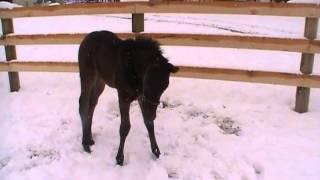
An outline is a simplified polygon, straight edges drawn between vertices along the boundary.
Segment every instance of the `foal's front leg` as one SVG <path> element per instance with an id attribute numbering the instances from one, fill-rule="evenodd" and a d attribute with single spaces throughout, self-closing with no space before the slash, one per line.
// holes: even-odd
<path id="1" fill-rule="evenodd" d="M 144 122 L 148 132 L 151 146 L 152 153 L 153 153 L 158 159 L 161 153 L 160 152 L 160 151 L 159 147 L 158 147 L 155 135 L 154 128 L 154 119 L 144 119 Z"/>
<path id="2" fill-rule="evenodd" d="M 126 98 L 125 98 L 120 95 L 119 96 L 119 103 L 121 119 L 121 123 L 119 132 L 120 134 L 120 143 L 118 151 L 116 158 L 117 164 L 122 166 L 124 161 L 124 147 L 126 138 L 130 130 L 131 125 L 130 124 L 129 113 L 129 109 L 131 101 L 126 100 Z"/>
<path id="3" fill-rule="evenodd" d="M 144 106 L 144 102 L 141 100 L 139 100 L 139 104 L 141 109 L 144 120 L 144 123 L 147 129 L 151 146 L 152 153 L 159 159 L 160 153 L 161 155 L 160 150 L 157 144 L 157 143 L 154 130 L 154 122 L 156 115 L 156 108 L 158 107 L 153 107 L 153 108 L 148 110 L 147 107 Z"/>

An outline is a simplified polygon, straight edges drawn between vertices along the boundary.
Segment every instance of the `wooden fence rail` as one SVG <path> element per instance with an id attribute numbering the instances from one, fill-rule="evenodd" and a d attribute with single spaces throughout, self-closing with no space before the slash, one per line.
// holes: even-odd
<path id="1" fill-rule="evenodd" d="M 265 50 L 269 50 L 288 51 L 293 52 L 316 53 L 320 53 L 320 40 L 297 39 L 289 38 L 258 37 L 248 36 L 222 35 L 181 34 L 148 33 L 118 33 L 119 37 L 124 38 L 133 38 L 138 35 L 150 37 L 156 39 L 163 45 L 186 46 L 216 47 L 231 48 L 254 49 Z M 42 35 L 38 34 L 36 35 L 12 35 L 2 36 L 0 39 L 0 45 L 24 45 L 47 44 L 79 44 L 86 34 L 52 34 Z"/>
<path id="2" fill-rule="evenodd" d="M 309 34 L 304 38 L 284 38 L 223 35 L 186 34 L 142 33 L 144 30 L 144 13 L 171 13 L 214 14 L 251 15 L 283 16 L 300 17 L 306 17 L 306 32 L 317 32 L 316 28 L 320 14 L 320 6 L 313 4 L 295 4 L 273 3 L 241 2 L 227 2 L 204 0 L 206 2 L 187 2 L 169 1 L 153 3 L 151 2 L 133 2 L 86 4 L 64 5 L 56 6 L 36 7 L 5 9 L 0 9 L 0 17 L 2 21 L 9 21 L 13 18 L 48 16 L 82 15 L 99 14 L 116 14 L 127 13 L 132 14 L 132 33 L 123 33 L 117 34 L 122 38 L 133 38 L 138 35 L 147 36 L 156 39 L 163 45 L 190 46 L 233 48 L 268 50 L 299 52 L 303 53 L 301 67 L 302 74 L 256 71 L 216 68 L 194 67 L 181 66 L 179 71 L 175 76 L 207 79 L 211 79 L 235 81 L 274 84 L 294 86 L 298 86 L 295 111 L 300 112 L 306 112 L 308 109 L 308 103 L 310 88 L 320 88 L 320 75 L 311 75 L 314 53 L 320 53 L 320 41 Z M 6 51 L 8 62 L 0 62 L 0 71 L 8 71 L 11 78 L 15 75 L 12 81 L 12 87 L 17 87 L 10 90 L 18 90 L 19 86 L 18 71 L 47 72 L 78 72 L 78 66 L 76 62 L 39 62 L 11 61 L 17 57 L 11 55 L 13 51 L 11 51 Z M 86 34 L 47 34 L 20 35 L 14 34 L 13 28 L 0 38 L 0 45 L 10 48 L 18 45 L 51 44 L 79 44 Z M 2 24 L 4 29 L 10 27 Z"/>
<path id="3" fill-rule="evenodd" d="M 300 17 L 320 17 L 320 7 L 315 4 L 296 4 L 268 3 L 246 2 L 223 2 L 219 1 L 207 2 L 186 2 L 169 1 L 165 2 L 132 2 L 110 3 L 97 3 L 83 4 L 63 5 L 57 6 L 35 7 L 15 8 L 12 10 L 0 10 L 0 18 L 34 17 L 43 16 L 53 16 L 76 15 L 105 14 L 116 14 L 127 13 L 131 14 L 152 13 L 178 13 L 224 14 L 253 15 L 287 16 Z"/>
<path id="4" fill-rule="evenodd" d="M 221 80 L 236 81 L 256 83 L 273 84 L 293 86 L 309 87 L 316 88 L 320 88 L 320 76 L 316 75 L 293 74 L 291 73 L 269 72 L 261 71 L 252 71 L 235 69 L 215 68 L 197 67 L 179 66 L 180 70 L 173 76 L 180 77 L 196 78 L 205 79 L 212 79 Z M 36 72 L 79 72 L 78 62 L 37 62 L 19 61 L 21 62 L 13 61 L 8 62 L 0 62 L 0 71 L 21 72 L 19 71 Z"/>

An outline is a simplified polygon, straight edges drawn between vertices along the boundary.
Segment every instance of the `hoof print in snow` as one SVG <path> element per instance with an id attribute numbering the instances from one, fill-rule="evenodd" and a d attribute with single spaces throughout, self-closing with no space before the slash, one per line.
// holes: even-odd
<path id="1" fill-rule="evenodd" d="M 241 128 L 237 125 L 235 123 L 230 117 L 225 117 L 221 119 L 216 122 L 219 128 L 222 130 L 224 134 L 233 134 L 237 136 L 240 136 L 241 132 Z"/>
<path id="2" fill-rule="evenodd" d="M 30 160 L 32 165 L 30 166 L 33 167 L 44 164 L 49 164 L 60 159 L 60 153 L 57 151 L 53 149 L 42 149 L 28 148 L 28 157 Z"/>
<path id="3" fill-rule="evenodd" d="M 218 173 L 215 171 L 213 171 L 209 174 L 211 174 L 213 179 L 218 180 L 222 180 L 225 178 L 221 178 L 223 177 Z"/>
<path id="4" fill-rule="evenodd" d="M 261 175 L 263 172 L 263 166 L 259 164 L 253 164 L 253 168 L 256 174 L 257 175 Z"/>
<path id="5" fill-rule="evenodd" d="M 169 102 L 165 100 L 163 101 L 161 101 L 159 107 L 160 108 L 164 109 L 168 108 L 171 109 L 175 108 L 181 105 L 181 103 L 179 102 Z"/>
<path id="6" fill-rule="evenodd" d="M 7 166 L 8 162 L 9 164 L 10 158 L 11 157 L 6 157 L 2 159 L 0 159 L 0 170 L 6 166 Z"/>
<path id="7" fill-rule="evenodd" d="M 168 172 L 168 178 L 173 179 L 179 179 L 179 177 L 177 173 L 175 172 Z"/>
<path id="8" fill-rule="evenodd" d="M 186 112 L 186 113 L 189 118 L 196 118 L 200 117 L 204 119 L 206 119 L 210 117 L 209 115 L 201 111 L 200 111 L 193 109 L 194 110 L 190 110 Z"/>

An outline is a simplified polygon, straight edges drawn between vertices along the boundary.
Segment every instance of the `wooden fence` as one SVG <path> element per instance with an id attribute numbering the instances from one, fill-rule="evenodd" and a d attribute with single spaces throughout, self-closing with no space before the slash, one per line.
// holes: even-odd
<path id="1" fill-rule="evenodd" d="M 48 72 L 78 72 L 78 66 L 76 62 L 29 62 L 16 60 L 15 45 L 54 44 L 79 44 L 86 34 L 57 34 L 15 35 L 12 20 L 12 18 L 25 17 L 52 16 L 102 14 L 127 13 L 132 14 L 132 33 L 125 33 L 117 34 L 122 38 L 135 37 L 137 34 L 154 38 L 164 45 L 192 46 L 234 48 L 270 50 L 297 52 L 302 52 L 300 74 L 273 72 L 240 70 L 217 68 L 181 67 L 176 76 L 183 77 L 224 80 L 284 85 L 297 86 L 296 101 L 295 111 L 300 112 L 306 112 L 308 107 L 310 88 L 320 88 L 320 75 L 312 75 L 313 62 L 315 53 L 320 53 L 320 40 L 316 40 L 317 26 L 320 15 L 320 6 L 309 4 L 293 4 L 271 3 L 243 2 L 231 2 L 211 1 L 207 0 L 202 2 L 184 2 L 170 1 L 153 3 L 151 2 L 132 2 L 64 5 L 58 6 L 15 8 L 11 10 L 0 10 L 0 15 L 4 35 L 0 39 L 0 45 L 5 45 L 6 56 L 7 62 L 0 62 L 0 71 L 8 71 L 11 91 L 18 91 L 20 87 L 18 71 L 25 71 Z M 299 39 L 262 37 L 219 35 L 181 34 L 155 33 L 142 33 L 144 29 L 144 13 L 192 13 L 258 15 L 306 17 L 305 32 L 305 38 Z"/>

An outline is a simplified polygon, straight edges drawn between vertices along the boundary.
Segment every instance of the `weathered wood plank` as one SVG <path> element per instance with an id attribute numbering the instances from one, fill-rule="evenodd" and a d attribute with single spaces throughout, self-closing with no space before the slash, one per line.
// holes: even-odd
<path id="1" fill-rule="evenodd" d="M 175 75 L 178 77 L 187 77 L 205 79 L 225 80 L 230 81 L 237 81 L 254 83 L 273 84 L 279 85 L 298 86 L 309 87 L 320 88 L 320 76 L 312 75 L 314 76 L 288 73 L 274 72 L 256 71 L 252 71 L 233 69 L 212 68 L 196 67 L 179 67 L 180 71 Z"/>
<path id="2" fill-rule="evenodd" d="M 172 1 L 174 2 L 151 3 L 145 2 L 136 4 L 136 13 L 192 13 L 196 14 L 201 13 L 208 14 L 212 14 L 249 15 L 259 15 L 282 16 L 307 17 L 320 17 L 320 7 L 315 4 L 296 4 L 292 3 L 288 4 L 280 3 L 270 3 L 248 2 L 230 1 L 224 2 L 220 1 L 206 2 L 182 2 Z"/>
<path id="3" fill-rule="evenodd" d="M 320 53 L 320 40 L 297 39 L 283 38 L 261 37 L 245 36 L 223 35 L 214 35 L 192 34 L 175 34 L 171 33 L 167 34 L 163 33 L 119 33 L 119 38 L 133 38 L 138 35 L 140 35 L 153 38 L 159 41 L 162 45 L 181 46 L 192 46 L 211 47 L 234 48 L 248 49 L 269 50 L 273 50 L 294 52 L 315 53 Z M 86 34 L 55 34 L 43 35 L 40 34 L 36 35 L 14 35 L 2 36 L 0 39 L 0 45 L 24 45 L 47 44 L 79 44 L 82 40 Z"/>
<path id="4" fill-rule="evenodd" d="M 119 3 L 100 3 L 78 4 L 73 4 L 54 6 L 42 6 L 22 7 L 10 9 L 1 9 L 0 14 L 0 18 L 6 18 L 27 17 L 31 17 L 52 16 L 56 16 L 77 15 L 81 15 L 104 14 L 112 14 L 131 13 L 135 13 L 135 7 L 134 3 L 123 2 Z"/>
<path id="5" fill-rule="evenodd" d="M 79 4 L 40 7 L 40 6 L 21 8 L 15 8 L 11 10 L 4 9 L 0 11 L 0 18 L 28 17 L 47 16 L 79 15 L 101 14 L 138 13 L 193 13 L 216 14 L 227 14 L 250 15 L 260 15 L 283 16 L 306 17 L 320 17 L 320 7 L 315 4 L 275 3 L 242 2 L 230 1 L 225 2 L 221 1 L 203 2 L 189 2 L 167 1 L 165 2 L 132 2 L 110 3 L 101 3 Z"/>
<path id="6" fill-rule="evenodd" d="M 78 72 L 79 70 L 78 63 L 76 62 L 44 62 L 24 61 L 12 61 L 10 62 L 0 62 L 0 71 L 17 72 L 21 72 L 19 71 L 26 72 Z"/>
<path id="7" fill-rule="evenodd" d="M 196 67 L 180 66 L 180 70 L 172 76 L 179 77 L 209 79 L 221 80 L 236 81 L 255 83 L 274 84 L 281 85 L 298 86 L 307 87 L 320 88 L 320 76 L 316 75 L 306 75 L 287 73 L 275 72 L 253 71 L 233 69 L 214 68 Z M 78 64 L 75 62 L 38 62 L 13 61 L 9 62 L 0 62 L 0 71 L 6 71 L 17 72 L 21 71 L 38 72 L 78 72 L 79 70 Z"/>

